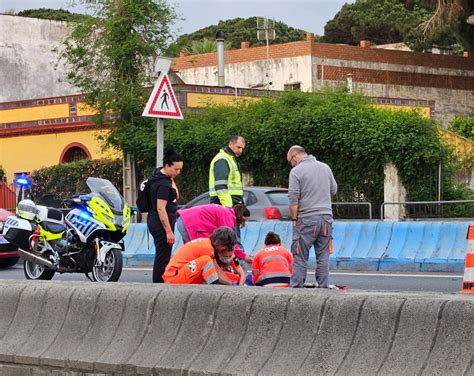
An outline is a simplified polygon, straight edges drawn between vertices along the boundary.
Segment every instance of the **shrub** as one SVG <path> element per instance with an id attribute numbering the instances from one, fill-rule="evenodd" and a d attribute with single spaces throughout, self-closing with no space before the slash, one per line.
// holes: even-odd
<path id="1" fill-rule="evenodd" d="M 238 132 L 246 138 L 246 149 L 240 161 L 243 172 L 252 174 L 254 185 L 287 186 L 290 168 L 286 160 L 287 149 L 294 144 L 299 144 L 320 160 L 331 166 L 339 187 L 336 201 L 369 201 L 378 206 L 383 200 L 384 165 L 391 161 L 397 166 L 403 182 L 408 192 L 408 200 L 437 200 L 437 167 L 442 164 L 444 181 L 443 187 L 447 193 L 452 185 L 453 158 L 449 149 L 438 136 L 436 122 L 422 117 L 416 110 L 406 112 L 376 108 L 364 97 L 337 91 L 312 93 L 287 92 L 275 97 L 253 102 L 241 102 L 234 106 L 212 106 L 199 112 L 188 113 L 183 121 L 167 121 L 165 128 L 165 142 L 173 144 L 184 157 L 184 169 L 178 180 L 185 201 L 208 189 L 208 175 L 209 163 L 220 147 L 224 146 L 229 136 Z"/>
<path id="2" fill-rule="evenodd" d="M 38 170 L 33 171 L 31 175 L 32 184 L 31 191 L 33 198 L 39 202 L 46 196 L 53 196 L 58 200 L 65 199 L 70 197 L 75 194 L 87 193 L 90 191 L 86 184 L 86 180 L 89 176 L 104 178 L 110 180 L 121 193 L 122 191 L 123 182 L 122 171 L 122 160 L 114 160 L 102 159 L 100 160 L 84 160 L 42 168 Z"/>

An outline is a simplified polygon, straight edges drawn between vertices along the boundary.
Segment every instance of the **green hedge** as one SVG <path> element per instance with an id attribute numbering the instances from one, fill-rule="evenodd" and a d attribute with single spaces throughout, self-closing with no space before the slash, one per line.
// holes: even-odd
<path id="1" fill-rule="evenodd" d="M 335 201 L 370 201 L 376 210 L 383 201 L 384 166 L 392 161 L 397 167 L 408 193 L 407 201 L 428 201 L 437 200 L 438 190 L 438 165 L 442 165 L 442 200 L 471 199 L 474 191 L 456 186 L 453 182 L 453 174 L 458 162 L 449 148 L 438 135 L 436 122 L 423 117 L 416 111 L 395 111 L 376 108 L 364 97 L 337 91 L 313 93 L 286 92 L 275 98 L 266 98 L 253 102 L 242 102 L 235 106 L 211 106 L 201 111 L 186 113 L 184 121 L 165 121 L 165 143 L 172 143 L 184 157 L 184 170 L 177 180 L 182 193 L 182 204 L 208 189 L 208 175 L 209 163 L 218 150 L 225 145 L 230 135 L 240 133 L 247 141 L 246 149 L 240 161 L 242 170 L 252 176 L 255 185 L 287 187 L 290 168 L 286 160 L 286 154 L 289 147 L 294 144 L 303 145 L 309 153 L 331 166 L 339 187 Z M 72 194 L 86 191 L 85 180 L 88 176 L 108 177 L 121 191 L 122 187 L 122 166 L 120 161 L 81 161 L 39 170 L 33 173 L 33 193 L 38 197 L 46 193 L 54 193 L 64 198 Z M 141 161 L 137 175 L 140 179 L 149 174 L 154 167 L 156 133 L 151 133 L 143 143 L 141 152 L 146 151 L 147 158 Z M 450 211 L 456 216 L 473 216 L 474 205 Z"/>
<path id="2" fill-rule="evenodd" d="M 123 189 L 122 160 L 85 160 L 43 168 L 33 171 L 31 175 L 32 184 L 31 193 L 34 199 L 39 203 L 43 200 L 45 204 L 52 204 L 51 201 L 65 199 L 70 197 L 74 194 L 88 193 L 90 191 L 86 184 L 86 179 L 91 176 L 104 178 L 110 180 L 117 188 L 121 193 Z"/>
<path id="3" fill-rule="evenodd" d="M 366 98 L 338 91 L 313 93 L 287 92 L 276 98 L 243 103 L 237 106 L 218 106 L 208 108 L 198 113 L 187 113 L 184 121 L 167 121 L 165 127 L 165 142 L 173 144 L 184 156 L 184 170 L 178 181 L 186 201 L 207 189 L 208 170 L 210 161 L 220 147 L 224 146 L 230 134 L 241 133 L 248 143 L 241 161 L 243 171 L 252 174 L 255 185 L 279 186 L 286 187 L 290 169 L 286 160 L 286 154 L 289 147 L 294 144 L 302 145 L 310 153 L 331 166 L 339 186 L 337 201 L 371 201 L 375 206 L 383 201 L 384 165 L 390 161 L 394 162 L 408 191 L 408 200 L 435 200 L 437 192 L 437 167 L 441 161 L 443 168 L 443 188 L 445 192 L 452 191 L 453 158 L 449 149 L 438 136 L 435 123 L 431 120 L 424 118 L 414 110 L 409 112 L 386 110 L 373 107 Z"/>

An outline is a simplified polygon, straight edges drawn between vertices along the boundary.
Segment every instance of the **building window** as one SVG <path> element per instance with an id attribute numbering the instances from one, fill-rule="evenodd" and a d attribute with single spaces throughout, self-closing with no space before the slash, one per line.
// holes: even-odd
<path id="1" fill-rule="evenodd" d="M 284 90 L 287 91 L 301 91 L 301 83 L 292 83 L 288 84 L 284 84 Z"/>
<path id="2" fill-rule="evenodd" d="M 68 163 L 86 159 L 91 159 L 91 155 L 89 151 L 86 146 L 80 143 L 72 143 L 66 146 L 61 154 L 59 163 Z"/>
<path id="3" fill-rule="evenodd" d="M 75 103 L 70 103 L 69 106 L 69 116 L 77 116 L 77 104 Z"/>
<path id="4" fill-rule="evenodd" d="M 78 147 L 71 147 L 66 153 L 63 160 L 63 163 L 66 163 L 87 159 L 88 157 L 86 153 L 82 148 Z"/>

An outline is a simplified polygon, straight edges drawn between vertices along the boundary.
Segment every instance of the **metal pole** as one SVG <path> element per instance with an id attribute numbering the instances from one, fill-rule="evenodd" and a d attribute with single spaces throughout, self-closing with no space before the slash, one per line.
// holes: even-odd
<path id="1" fill-rule="evenodd" d="M 160 167 L 162 166 L 164 150 L 164 119 L 160 118 L 158 118 L 157 123 L 157 143 L 156 154 L 157 158 L 156 163 L 156 167 Z"/>
<path id="2" fill-rule="evenodd" d="M 266 74 L 266 89 L 269 90 L 270 83 L 269 72 L 269 41 L 268 32 L 268 28 L 269 27 L 265 28 L 266 47 L 266 60 L 265 64 Z"/>
<path id="3" fill-rule="evenodd" d="M 442 166 L 440 161 L 438 168 L 438 201 L 441 201 L 441 186 L 442 170 Z"/>
<path id="4" fill-rule="evenodd" d="M 217 50 L 218 66 L 218 85 L 221 86 L 225 86 L 225 35 L 222 31 L 218 31 L 216 35 Z"/>

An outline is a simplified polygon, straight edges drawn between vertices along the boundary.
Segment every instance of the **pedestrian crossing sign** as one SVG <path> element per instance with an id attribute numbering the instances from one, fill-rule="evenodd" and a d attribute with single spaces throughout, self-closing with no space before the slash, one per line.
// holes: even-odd
<path id="1" fill-rule="evenodd" d="M 148 101 L 142 115 L 143 116 L 162 118 L 179 119 L 183 119 L 183 116 L 167 74 L 161 73 L 148 100 Z"/>

